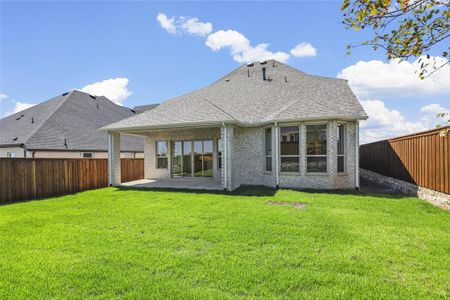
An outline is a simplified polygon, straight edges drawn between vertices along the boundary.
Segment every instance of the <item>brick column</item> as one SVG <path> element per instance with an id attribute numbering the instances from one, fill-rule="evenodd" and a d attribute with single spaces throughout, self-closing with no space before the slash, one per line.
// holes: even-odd
<path id="1" fill-rule="evenodd" d="M 328 174 L 331 176 L 335 176 L 337 173 L 337 122 L 335 121 L 330 121 L 328 124 L 328 147 L 327 151 L 328 157 Z"/>
<path id="2" fill-rule="evenodd" d="M 113 133 L 109 132 L 109 137 L 108 160 L 108 165 L 109 185 L 119 185 L 121 182 L 121 170 L 120 147 L 120 133 Z"/>

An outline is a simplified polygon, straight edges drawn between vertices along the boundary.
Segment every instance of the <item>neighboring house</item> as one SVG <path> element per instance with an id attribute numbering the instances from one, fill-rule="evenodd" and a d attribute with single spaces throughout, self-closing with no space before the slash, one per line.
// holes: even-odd
<path id="1" fill-rule="evenodd" d="M 108 135 L 98 128 L 136 114 L 128 108 L 117 105 L 105 97 L 94 96 L 75 90 L 61 95 L 27 109 L 6 117 L 0 120 L 0 157 L 55 158 L 106 158 L 108 153 Z M 121 147 L 122 157 L 143 157 L 143 137 L 125 137 Z"/>
<path id="2" fill-rule="evenodd" d="M 345 80 L 309 75 L 274 60 L 242 65 L 229 74 L 206 87 L 167 101 L 153 109 L 104 127 L 110 135 L 110 184 L 120 184 L 120 166 L 117 154 L 121 142 L 120 135 L 137 134 L 145 136 L 145 178 L 154 179 L 181 177 L 209 177 L 221 183 L 224 189 L 233 190 L 242 185 L 260 185 L 299 188 L 332 189 L 345 189 L 358 188 L 358 121 L 368 119 L 365 112 Z"/>

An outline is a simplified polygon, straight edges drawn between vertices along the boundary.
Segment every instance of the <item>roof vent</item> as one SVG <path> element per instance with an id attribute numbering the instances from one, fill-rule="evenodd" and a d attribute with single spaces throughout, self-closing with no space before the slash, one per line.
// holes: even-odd
<path id="1" fill-rule="evenodd" d="M 19 120 L 25 116 L 22 114 L 20 116 L 15 119 L 18 120 Z"/>
<path id="2" fill-rule="evenodd" d="M 285 82 L 289 82 L 287 80 L 287 76 L 284 77 L 285 81 Z"/>
<path id="3" fill-rule="evenodd" d="M 16 140 L 19 138 L 15 137 L 11 139 L 14 141 L 18 141 Z"/>
<path id="4" fill-rule="evenodd" d="M 250 73 L 248 69 L 247 72 L 247 77 L 250 77 Z"/>
<path id="5" fill-rule="evenodd" d="M 267 61 L 262 61 L 261 60 L 260 65 L 264 65 L 267 64 Z"/>
<path id="6" fill-rule="evenodd" d="M 67 141 L 67 139 L 64 139 L 64 145 L 66 149 L 68 148 Z"/>
<path id="7" fill-rule="evenodd" d="M 266 75 L 266 69 L 264 66 L 262 69 L 263 81 L 266 81 L 267 80 Z"/>
<path id="8" fill-rule="evenodd" d="M 91 98 L 95 100 L 97 98 L 95 96 L 91 95 L 89 95 Z"/>
<path id="9" fill-rule="evenodd" d="M 272 60 L 272 67 L 276 67 L 275 62 L 275 60 Z"/>
<path id="10" fill-rule="evenodd" d="M 31 118 L 31 123 L 34 123 L 34 117 Z"/>
<path id="11" fill-rule="evenodd" d="M 251 67 L 254 66 L 254 63 L 247 63 L 247 65 L 246 63 L 247 67 Z"/>
<path id="12" fill-rule="evenodd" d="M 99 108 L 99 104 L 97 102 L 96 106 L 98 110 Z"/>
<path id="13" fill-rule="evenodd" d="M 66 96 L 69 92 L 66 92 L 62 94 L 62 96 Z"/>
<path id="14" fill-rule="evenodd" d="M 136 111 L 134 109 L 130 109 L 131 112 L 136 113 Z"/>
<path id="15" fill-rule="evenodd" d="M 229 82 L 231 80 L 227 78 L 227 79 L 224 80 L 227 82 Z"/>

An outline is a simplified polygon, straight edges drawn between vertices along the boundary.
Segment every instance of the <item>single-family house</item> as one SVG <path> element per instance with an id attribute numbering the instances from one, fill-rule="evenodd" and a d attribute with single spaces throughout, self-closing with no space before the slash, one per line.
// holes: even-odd
<path id="1" fill-rule="evenodd" d="M 134 111 L 128 108 L 120 106 L 103 96 L 94 96 L 78 90 L 73 90 L 36 105 L 30 108 L 0 119 L 0 157 L 33 158 L 106 158 L 108 154 L 108 135 L 99 128 L 116 121 L 135 115 Z M 129 136 L 124 138 L 121 147 L 121 157 L 126 158 L 143 157 L 143 137 L 133 137 Z"/>
<path id="2" fill-rule="evenodd" d="M 145 179 L 193 178 L 202 177 L 217 182 L 222 189 L 233 190 L 242 185 L 264 185 L 274 187 L 326 189 L 358 189 L 358 121 L 367 119 L 367 115 L 348 85 L 346 80 L 310 75 L 274 60 L 244 64 L 208 86 L 169 100 L 152 109 L 109 125 L 102 128 L 110 135 L 110 183 L 114 185 L 120 184 L 120 165 L 117 153 L 121 143 L 121 136 L 135 135 L 144 137 L 144 147 Z"/>

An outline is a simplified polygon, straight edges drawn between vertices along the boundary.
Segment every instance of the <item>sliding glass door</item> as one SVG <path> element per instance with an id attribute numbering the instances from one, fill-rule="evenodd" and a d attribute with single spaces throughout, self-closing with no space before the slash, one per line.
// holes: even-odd
<path id="1" fill-rule="evenodd" d="M 172 176 L 195 177 L 213 177 L 213 145 L 212 140 L 198 140 L 196 141 L 177 141 L 173 142 L 172 153 L 173 160 L 172 167 Z"/>
<path id="2" fill-rule="evenodd" d="M 191 177 L 192 175 L 192 142 L 190 141 L 184 141 L 183 144 L 183 165 L 182 172 L 183 176 L 187 177 Z"/>
<path id="3" fill-rule="evenodd" d="M 172 167 L 172 175 L 175 176 L 182 176 L 182 142 L 181 142 L 178 141 L 173 143 L 173 149 L 172 162 L 173 160 Z"/>

